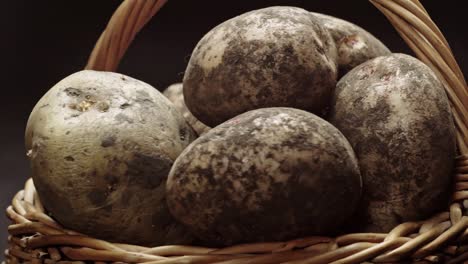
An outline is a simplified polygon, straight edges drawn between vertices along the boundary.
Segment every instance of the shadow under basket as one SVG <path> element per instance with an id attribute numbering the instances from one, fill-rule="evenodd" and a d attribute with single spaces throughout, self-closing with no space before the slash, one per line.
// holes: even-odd
<path id="1" fill-rule="evenodd" d="M 192 246 L 170 245 L 150 248 L 133 245 L 112 243 L 87 236 L 65 229 L 47 215 L 38 197 L 31 179 L 26 182 L 25 189 L 18 192 L 5 214 L 13 222 L 8 228 L 9 235 L 9 247 L 5 252 L 6 263 L 102 263 L 109 262 L 132 263 L 248 263 L 252 264 L 269 263 L 432 263 L 468 263 L 468 125 L 468 95 L 466 82 L 445 38 L 431 19 L 419 0 L 370 0 L 388 19 L 421 61 L 429 65 L 443 83 L 450 101 L 457 129 L 457 142 L 459 154 L 456 161 L 455 175 L 446 175 L 454 178 L 451 205 L 446 210 L 424 221 L 402 223 L 388 233 L 364 233 L 348 234 L 338 237 L 307 237 L 284 242 L 275 242 L 244 244 L 223 248 L 209 248 Z M 115 13 L 97 43 L 91 55 L 86 69 L 115 71 L 121 59 L 136 35 L 164 4 L 168 0 L 125 0 Z"/>

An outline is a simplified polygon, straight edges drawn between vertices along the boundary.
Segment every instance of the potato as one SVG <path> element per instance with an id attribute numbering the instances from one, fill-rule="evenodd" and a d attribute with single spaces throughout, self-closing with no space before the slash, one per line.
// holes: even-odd
<path id="1" fill-rule="evenodd" d="M 231 19 L 219 25 L 206 34 L 197 45 L 192 54 L 184 76 L 184 95 L 188 109 L 201 121 L 209 126 L 215 126 L 241 113 L 258 108 L 283 106 L 298 108 L 321 115 L 329 105 L 330 98 L 337 81 L 336 48 L 330 34 L 321 25 L 319 19 L 313 17 L 305 10 L 293 7 L 270 7 L 249 12 Z"/>
<path id="2" fill-rule="evenodd" d="M 26 146 L 29 151 L 32 170 L 32 176 L 41 200 L 49 213 L 60 223 L 66 227 L 102 239 L 133 244 L 158 245 L 169 243 L 185 243 L 190 239 L 185 229 L 176 223 L 168 211 L 165 199 L 165 182 L 173 162 L 181 152 L 195 137 L 194 133 L 182 116 L 163 95 L 149 85 L 121 74 L 106 72 L 82 71 L 65 78 L 46 93 L 37 104 L 31 114 L 27 125 L 26 136 Z"/>
<path id="3" fill-rule="evenodd" d="M 357 155 L 364 183 L 363 201 L 361 207 L 361 231 L 387 232 L 401 222 L 421 220 L 445 208 L 448 203 L 448 194 L 450 190 L 456 147 L 455 129 L 448 100 L 442 84 L 426 65 L 414 58 L 401 54 L 394 54 L 389 56 L 378 57 L 359 66 L 343 77 L 338 84 L 332 105 L 330 121 L 347 137 Z"/>
<path id="4" fill-rule="evenodd" d="M 207 126 L 194 117 L 192 113 L 187 108 L 184 100 L 183 91 L 183 83 L 177 83 L 171 85 L 165 89 L 163 93 L 174 105 L 177 110 L 182 113 L 184 117 L 189 124 L 198 135 L 201 135 L 207 132 L 211 128 Z"/>
<path id="5" fill-rule="evenodd" d="M 341 133 L 329 123 L 313 114 L 293 108 L 264 108 L 244 113 L 212 129 L 189 145 L 176 160 L 167 181 L 167 203 L 172 214 L 202 240 L 208 243 L 229 245 L 244 242 L 282 240 L 310 235 L 331 234 L 353 213 L 359 201 L 362 184 L 356 159 L 350 145 Z"/>
<path id="6" fill-rule="evenodd" d="M 339 78 L 340 78 L 355 67 L 369 60 L 379 56 L 390 55 L 390 51 L 383 43 L 370 33 L 358 26 L 354 24 L 344 20 L 323 14 L 310 12 L 311 14 L 319 19 L 324 27 L 330 32 L 336 44 L 338 52 L 338 60 Z"/>

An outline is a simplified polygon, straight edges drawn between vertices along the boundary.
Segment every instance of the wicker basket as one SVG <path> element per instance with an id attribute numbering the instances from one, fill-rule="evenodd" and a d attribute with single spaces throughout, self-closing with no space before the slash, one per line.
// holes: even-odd
<path id="1" fill-rule="evenodd" d="M 444 37 L 418 0 L 370 0 L 390 20 L 402 37 L 421 60 L 430 66 L 444 83 L 452 106 L 457 128 L 457 139 L 460 155 L 457 159 L 455 175 L 446 175 L 454 178 L 455 183 L 450 208 L 425 221 L 402 223 L 387 234 L 381 233 L 365 233 L 349 234 L 334 238 L 330 237 L 310 237 L 284 242 L 258 243 L 238 245 L 222 249 L 171 245 L 152 248 L 131 245 L 111 243 L 80 234 L 62 227 L 46 214 L 36 193 L 32 180 L 28 180 L 24 189 L 16 195 L 7 210 L 7 216 L 14 222 L 9 227 L 9 248 L 5 251 L 6 263 L 80 263 L 89 262 L 102 263 L 109 262 L 142 263 L 253 263 L 357 263 L 368 262 L 375 263 L 390 262 L 421 263 L 468 263 L 468 128 L 468 94 L 465 80 Z M 125 0 L 117 10 L 97 43 L 86 69 L 114 71 L 136 34 L 164 4 L 167 0 Z"/>

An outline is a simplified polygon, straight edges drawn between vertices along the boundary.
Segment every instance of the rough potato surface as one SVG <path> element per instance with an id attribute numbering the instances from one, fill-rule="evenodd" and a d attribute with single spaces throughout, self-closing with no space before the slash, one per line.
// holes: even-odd
<path id="1" fill-rule="evenodd" d="M 197 119 L 190 111 L 187 107 L 184 100 L 183 89 L 183 83 L 177 83 L 167 87 L 163 94 L 173 103 L 175 107 L 184 117 L 189 124 L 199 136 L 207 132 L 210 128 Z"/>
<path id="2" fill-rule="evenodd" d="M 183 227 L 175 223 L 167 208 L 165 197 L 165 183 L 171 166 L 180 153 L 195 137 L 194 133 L 182 116 L 162 94 L 147 84 L 120 74 L 105 72 L 83 71 L 66 78 L 57 84 L 40 99 L 33 111 L 28 122 L 26 134 L 26 146 L 29 151 L 34 182 L 41 200 L 50 214 L 60 223 L 73 230 L 106 240 L 136 244 L 157 245 L 168 243 L 187 243 L 189 237 Z"/>
<path id="3" fill-rule="evenodd" d="M 357 155 L 364 183 L 360 222 L 364 231 L 379 232 L 387 232 L 401 222 L 408 221 L 421 220 L 446 208 L 450 189 L 456 148 L 454 125 L 447 97 L 442 84 L 428 67 L 418 60 L 404 54 L 395 54 L 388 56 L 378 57 L 359 66 L 343 77 L 338 84 L 332 106 L 330 121 L 347 137 Z"/>
<path id="4" fill-rule="evenodd" d="M 167 196 L 169 208 L 175 217 L 183 223 L 201 239 L 210 243 L 227 245 L 244 242 L 282 240 L 310 235 L 331 234 L 354 212 L 359 201 L 362 185 L 356 158 L 348 142 L 338 130 L 323 119 L 305 111 L 289 108 L 265 108 L 247 112 L 228 121 L 212 129 L 193 142 L 179 157 L 174 164 L 167 182 Z"/>
<path id="5" fill-rule="evenodd" d="M 378 39 L 370 33 L 362 28 L 354 24 L 344 20 L 330 16 L 318 13 L 310 13 L 319 19 L 324 27 L 330 32 L 335 42 L 338 53 L 338 61 L 339 77 L 343 76 L 352 69 L 364 62 L 377 57 L 391 54 L 390 50 Z"/>
<path id="6" fill-rule="evenodd" d="M 206 34 L 195 47 L 184 76 L 184 95 L 187 106 L 198 119 L 209 126 L 215 126 L 243 112 L 264 107 L 276 107 L 281 106 L 298 108 L 321 115 L 329 105 L 330 98 L 337 81 L 336 50 L 333 40 L 327 30 L 322 27 L 320 20 L 312 16 L 305 10 L 293 7 L 270 7 L 249 12 L 229 20 L 219 25 Z"/>

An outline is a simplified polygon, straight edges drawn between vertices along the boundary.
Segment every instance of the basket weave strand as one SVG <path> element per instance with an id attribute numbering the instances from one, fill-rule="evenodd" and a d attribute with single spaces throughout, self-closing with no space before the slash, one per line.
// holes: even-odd
<path id="1" fill-rule="evenodd" d="M 116 11 L 109 22 L 107 27 L 101 35 L 89 59 L 85 69 L 105 71 L 116 71 L 119 63 L 136 35 L 151 19 L 168 0 L 127 0 L 122 3 Z"/>
<path id="2" fill-rule="evenodd" d="M 142 263 L 253 263 L 360 263 L 366 260 L 378 263 L 405 260 L 424 260 L 428 263 L 440 262 L 457 263 L 462 260 L 468 260 L 468 239 L 468 217 L 464 214 L 468 209 L 468 202 L 454 203 L 450 211 L 441 213 L 426 221 L 402 223 L 387 234 L 375 233 L 367 233 L 349 234 L 334 238 L 324 237 L 311 237 L 283 242 L 244 244 L 220 249 L 189 246 L 165 246 L 150 248 L 140 246 L 111 243 L 76 233 L 62 228 L 46 214 L 36 197 L 35 189 L 30 178 L 25 186 L 25 190 L 18 193 L 7 211 L 7 216 L 15 223 L 8 227 L 10 248 L 6 251 L 7 263 L 21 263 L 33 261 L 48 263 L 59 261 L 91 261 Z M 28 197 L 33 197 L 32 201 L 27 201 Z M 463 158 L 465 163 L 468 159 Z"/>
<path id="3" fill-rule="evenodd" d="M 6 263 L 70 263 L 79 264 L 91 261 L 99 264 L 108 262 L 123 263 L 222 263 L 227 264 L 248 263 L 252 264 L 275 263 L 287 263 L 291 264 L 306 263 L 320 264 L 331 263 L 335 264 L 360 263 L 391 263 L 403 261 L 407 263 L 462 263 L 468 260 L 468 111 L 468 95 L 466 82 L 445 38 L 422 5 L 418 0 L 370 0 L 389 20 L 404 40 L 421 60 L 431 67 L 444 84 L 451 103 L 457 129 L 457 139 L 460 155 L 456 160 L 456 167 L 454 175 L 446 175 L 455 179 L 451 205 L 446 210 L 424 221 L 402 223 L 388 233 L 368 233 L 348 234 L 338 237 L 310 237 L 282 242 L 260 243 L 237 245 L 225 248 L 210 248 L 190 246 L 172 245 L 150 248 L 140 246 L 114 243 L 93 238 L 64 228 L 47 215 L 39 199 L 31 179 L 26 182 L 25 188 L 16 195 L 6 211 L 7 216 L 12 222 L 8 229 L 8 236 L 9 248 L 5 251 Z M 164 4 L 167 0 L 125 0 L 115 13 L 97 43 L 89 59 L 87 69 L 115 71 L 122 57 L 136 35 Z"/>

